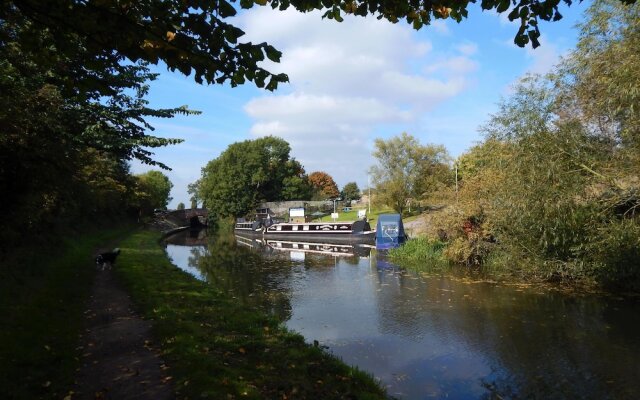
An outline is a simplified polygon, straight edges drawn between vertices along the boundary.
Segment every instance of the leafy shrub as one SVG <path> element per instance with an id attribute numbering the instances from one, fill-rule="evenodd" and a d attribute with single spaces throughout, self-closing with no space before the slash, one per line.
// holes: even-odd
<path id="1" fill-rule="evenodd" d="M 640 225 L 636 219 L 622 219 L 608 224 L 599 228 L 596 233 L 599 239 L 591 242 L 586 248 L 590 260 L 594 265 L 594 274 L 596 279 L 605 286 L 618 289 L 640 291 Z"/>
<path id="2" fill-rule="evenodd" d="M 449 262 L 443 256 L 443 250 L 447 245 L 440 241 L 431 240 L 423 236 L 418 238 L 409 240 L 403 246 L 389 251 L 389 256 L 392 261 L 404 266 L 409 266 L 413 269 L 424 271 L 440 271 L 448 266 Z"/>

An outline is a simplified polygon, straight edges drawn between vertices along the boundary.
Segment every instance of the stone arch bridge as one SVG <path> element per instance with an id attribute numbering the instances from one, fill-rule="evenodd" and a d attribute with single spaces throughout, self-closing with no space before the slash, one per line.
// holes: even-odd
<path id="1" fill-rule="evenodd" d="M 207 226 L 208 220 L 208 210 L 203 208 L 198 208 L 196 209 L 187 209 L 170 211 L 165 214 L 165 218 L 179 226 L 202 227 Z"/>

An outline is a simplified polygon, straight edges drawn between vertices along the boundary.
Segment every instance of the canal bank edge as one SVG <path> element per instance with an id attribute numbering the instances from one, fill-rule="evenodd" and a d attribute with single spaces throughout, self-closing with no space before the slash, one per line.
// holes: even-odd
<path id="1" fill-rule="evenodd" d="M 320 348 L 305 343 L 303 337 L 286 329 L 274 318 L 254 309 L 250 309 L 211 284 L 200 282 L 171 264 L 163 248 L 159 244 L 160 232 L 138 231 L 123 240 L 120 246 L 122 254 L 115 272 L 128 290 L 143 316 L 153 324 L 153 332 L 163 357 L 169 368 L 168 373 L 174 383 L 178 397 L 243 398 L 266 398 L 381 399 L 386 397 L 384 389 L 368 374 L 346 365 Z"/>

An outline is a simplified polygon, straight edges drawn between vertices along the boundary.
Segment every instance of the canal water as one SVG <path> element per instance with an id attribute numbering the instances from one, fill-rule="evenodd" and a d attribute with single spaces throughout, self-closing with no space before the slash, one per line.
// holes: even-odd
<path id="1" fill-rule="evenodd" d="M 406 399 L 498 399 L 519 398 L 560 399 L 640 399 L 640 300 L 591 295 L 568 295 L 548 290 L 469 282 L 464 279 L 440 276 L 428 277 L 402 270 L 369 248 L 326 244 L 322 245 L 259 241 L 231 236 L 207 238 L 202 234 L 186 232 L 168 239 L 166 249 L 174 264 L 197 278 L 226 291 L 243 303 L 253 307 L 260 307 L 278 317 L 290 329 L 301 333 L 309 343 L 317 341 L 346 362 L 369 372 L 381 381 L 391 396 Z"/>

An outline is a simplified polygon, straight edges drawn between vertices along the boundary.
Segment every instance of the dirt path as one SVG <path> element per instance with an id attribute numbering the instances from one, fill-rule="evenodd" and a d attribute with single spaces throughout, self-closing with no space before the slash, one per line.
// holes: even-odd
<path id="1" fill-rule="evenodd" d="M 426 217 L 427 216 L 421 215 L 414 220 L 408 222 L 404 222 L 403 225 L 405 230 L 410 237 L 414 237 L 423 233 L 426 232 L 428 224 Z"/>
<path id="2" fill-rule="evenodd" d="M 86 313 L 86 327 L 83 333 L 81 343 L 83 353 L 75 391 L 74 399 L 146 399 L 161 400 L 174 398 L 170 378 L 163 373 L 164 365 L 151 341 L 150 323 L 141 319 L 133 310 L 132 301 L 115 279 L 111 270 L 97 271 L 90 301 Z"/>

